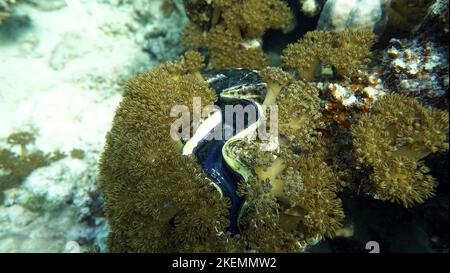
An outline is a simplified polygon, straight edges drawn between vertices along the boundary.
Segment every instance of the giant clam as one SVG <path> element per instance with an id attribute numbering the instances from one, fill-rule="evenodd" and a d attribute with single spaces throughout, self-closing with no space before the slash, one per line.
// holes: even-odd
<path id="1" fill-rule="evenodd" d="M 249 174 L 245 167 L 239 161 L 235 159 L 230 151 L 229 144 L 233 142 L 248 136 L 256 131 L 264 114 L 261 105 L 266 95 L 267 89 L 267 84 L 263 82 L 257 72 L 244 69 L 228 69 L 226 70 L 216 70 L 205 73 L 203 75 L 210 87 L 215 90 L 219 99 L 216 104 L 220 107 L 221 111 L 214 114 L 203 122 L 190 140 L 186 142 L 183 150 L 183 154 L 188 155 L 192 153 L 196 156 L 204 171 L 211 179 L 214 185 L 222 196 L 228 197 L 231 202 L 231 206 L 229 218 L 230 222 L 229 233 L 234 234 L 238 233 L 238 219 L 244 203 L 244 198 L 237 195 L 237 184 L 244 179 L 248 178 Z M 256 111 L 256 120 L 244 120 L 246 127 L 242 130 L 238 131 L 235 125 L 236 119 L 229 120 L 225 118 L 225 107 L 234 105 L 239 105 L 243 107 L 248 105 L 253 106 Z M 222 134 L 223 137 L 232 132 L 232 137 L 228 139 L 224 138 L 219 140 L 213 139 L 207 140 L 208 136 L 216 126 L 221 126 Z"/>

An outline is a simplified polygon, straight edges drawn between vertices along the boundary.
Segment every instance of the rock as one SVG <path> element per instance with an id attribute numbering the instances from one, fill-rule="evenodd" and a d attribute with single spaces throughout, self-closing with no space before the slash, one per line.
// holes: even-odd
<path id="1" fill-rule="evenodd" d="M 321 13 L 317 28 L 318 30 L 337 31 L 341 31 L 347 28 L 371 28 L 376 34 L 381 35 L 387 22 L 387 10 L 389 7 L 391 0 L 327 0 Z"/>

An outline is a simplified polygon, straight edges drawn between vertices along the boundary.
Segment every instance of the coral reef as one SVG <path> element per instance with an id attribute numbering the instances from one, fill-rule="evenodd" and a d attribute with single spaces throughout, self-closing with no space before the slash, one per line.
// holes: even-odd
<path id="1" fill-rule="evenodd" d="M 431 153 L 448 150 L 448 123 L 449 119 L 448 112 L 424 107 L 417 100 L 397 94 L 390 94 L 376 102 L 372 111 L 363 115 L 352 129 L 357 160 L 362 166 L 370 167 L 371 192 L 378 198 L 400 203 L 406 207 L 410 207 L 416 203 L 422 203 L 433 195 L 435 186 L 434 179 L 428 174 L 429 170 L 421 160 Z"/>
<path id="2" fill-rule="evenodd" d="M 321 31 L 308 32 L 297 42 L 289 45 L 283 52 L 282 60 L 284 68 L 297 71 L 302 79 L 308 81 L 312 81 L 320 71 L 322 64 L 330 65 L 335 68 L 338 76 L 343 77 L 349 77 L 359 70 L 365 69 L 370 62 L 371 52 L 370 50 L 374 39 L 372 32 L 366 29 L 349 29 L 334 34 L 329 32 Z"/>
<path id="3" fill-rule="evenodd" d="M 109 244 L 112 251 L 235 251 L 279 252 L 305 251 L 323 238 L 347 233 L 351 223 L 346 222 L 340 193 L 344 190 L 356 194 L 367 193 L 378 199 L 396 202 L 408 208 L 433 196 L 437 184 L 422 159 L 436 152 L 448 150 L 448 112 L 422 106 L 416 99 L 393 93 L 384 84 L 382 71 L 377 66 L 367 70 L 371 60 L 371 48 L 374 38 L 372 31 L 365 29 L 348 29 L 337 33 L 322 31 L 309 32 L 297 43 L 289 45 L 282 56 L 283 68 L 298 72 L 292 74 L 280 68 L 266 66 L 255 72 L 266 85 L 265 98 L 259 100 L 264 106 L 278 106 L 279 146 L 273 151 L 261 151 L 259 141 L 248 138 L 234 138 L 225 144 L 226 161 L 233 161 L 228 165 L 242 178 L 237 185 L 237 193 L 244 202 L 238 216 L 239 237 L 226 232 L 229 222 L 226 212 L 230 205 L 226 197 L 213 194 L 215 190 L 192 156 L 181 157 L 182 143 L 166 142 L 167 135 L 161 135 L 171 121 L 167 114 L 170 106 L 176 103 L 191 105 L 192 96 L 204 97 L 211 104 L 217 99 L 204 83 L 212 84 L 223 76 L 224 70 L 214 77 L 203 78 L 201 72 L 203 57 L 197 52 L 188 52 L 181 61 L 165 64 L 130 81 L 125 90 L 125 98 L 116 114 L 114 126 L 109 135 L 100 170 L 108 217 L 112 228 Z M 226 67 L 234 67 L 234 63 L 215 54 L 220 46 L 225 46 L 226 56 L 234 56 L 242 29 L 238 24 L 217 24 L 206 33 L 202 29 L 208 27 L 216 12 L 212 9 L 197 18 L 198 13 L 191 13 L 190 31 L 196 36 L 185 36 L 185 42 L 196 48 L 201 44 L 210 43 L 216 35 L 229 37 L 209 48 L 210 64 L 218 60 Z M 197 192 L 199 188 L 211 195 L 208 210 L 197 211 L 197 216 L 190 215 L 190 207 L 196 202 L 205 203 Z M 163 178 L 158 168 L 176 168 L 170 162 L 181 162 L 184 179 L 172 172 Z M 193 198 L 188 201 L 172 191 L 172 187 L 184 189 L 185 184 Z M 149 142 L 159 142 L 164 149 L 164 164 L 159 162 L 163 149 L 154 151 Z M 190 87 L 179 90 L 180 81 L 187 80 L 192 81 L 188 86 L 199 85 L 195 90 Z M 226 2 L 216 1 L 213 8 L 232 9 Z M 256 65 L 256 57 L 238 60 L 247 65 Z M 159 102 L 168 102 L 156 109 L 153 97 Z M 145 228 L 152 231 L 150 236 L 139 232 Z M 153 190 L 164 182 L 162 193 Z M 189 233 L 189 229 L 202 233 L 196 236 Z M 119 181 L 129 181 L 125 190 Z M 189 226 L 193 223 L 189 217 L 196 219 L 196 226 Z M 327 69 L 336 71 L 331 78 Z M 183 238 L 184 234 L 190 234 L 190 239 Z M 139 140 L 130 142 L 130 136 Z M 192 187 L 193 180 L 198 187 Z M 203 5 L 200 10 L 207 11 Z"/>
<path id="4" fill-rule="evenodd" d="M 280 252 L 305 251 L 324 238 L 354 235 L 353 224 L 344 214 L 343 197 L 350 194 L 368 194 L 379 200 L 394 202 L 408 208 L 424 202 L 433 196 L 437 184 L 424 161 L 426 157 L 448 149 L 448 112 L 423 106 L 417 99 L 398 94 L 403 92 L 394 86 L 408 69 L 392 71 L 389 59 L 405 58 L 405 52 L 393 56 L 394 47 L 384 52 L 384 62 L 372 62 L 372 47 L 376 34 L 380 34 L 386 22 L 386 13 L 391 1 L 352 1 L 346 3 L 353 5 L 340 20 L 341 25 L 326 26 L 327 31 L 320 30 L 306 33 L 298 42 L 288 45 L 282 56 L 283 68 L 269 67 L 269 57 L 262 52 L 261 36 L 270 29 L 287 29 L 292 20 L 288 6 L 276 1 L 200 1 L 185 1 L 185 8 L 190 21 L 185 27 L 183 41 L 185 46 L 206 53 L 207 65 L 205 73 L 202 54 L 189 51 L 181 61 L 164 64 L 131 80 L 125 88 L 124 99 L 116 114 L 113 128 L 107 137 L 107 143 L 100 167 L 102 190 L 105 195 L 107 215 L 112 231 L 108 239 L 111 251 L 164 251 L 233 251 Z M 225 143 L 222 152 L 231 170 L 238 174 L 237 193 L 242 202 L 237 219 L 238 233 L 230 232 L 230 207 L 235 211 L 237 203 L 212 182 L 202 159 L 180 154 L 184 143 L 171 140 L 166 132 L 171 121 L 167 113 L 174 104 L 192 105 L 191 97 L 198 96 L 210 103 L 221 101 L 222 95 L 213 85 L 227 85 L 219 80 L 234 75 L 229 68 L 250 68 L 258 71 L 235 73 L 240 80 L 256 73 L 265 85 L 254 90 L 255 94 L 241 94 L 243 98 L 257 97 L 256 102 L 266 106 L 277 106 L 279 141 L 277 149 L 270 151 L 260 150 L 261 141 L 243 137 L 233 138 Z M 286 20 L 265 17 L 267 4 L 283 13 Z M 417 66 L 430 67 L 429 59 L 410 58 Z M 311 1 L 300 1 L 306 12 L 313 16 L 321 4 L 306 11 Z M 340 1 L 328 1 L 322 13 L 322 19 L 332 13 L 331 3 Z M 445 68 L 438 71 L 443 65 L 435 64 L 429 74 L 445 74 Z M 419 57 L 422 50 L 418 49 L 410 54 Z M 388 76 L 401 75 L 390 83 Z M 151 142 L 161 143 L 160 148 L 152 147 Z M 202 209 L 194 211 L 191 207 L 199 204 Z M 165 171 L 174 168 L 184 173 Z M 260 97 L 264 88 L 265 98 Z"/>
<path id="5" fill-rule="evenodd" d="M 6 140 L 10 147 L 0 149 L 0 218 L 3 222 L 7 218 L 23 220 L 11 220 L 0 229 L 0 235 L 3 239 L 0 243 L 1 251 L 17 251 L 30 252 L 53 251 L 53 247 L 63 250 L 65 241 L 79 240 L 81 245 L 91 246 L 94 241 L 105 250 L 104 243 L 101 236 L 92 235 L 88 238 L 82 238 L 89 233 L 94 234 L 107 226 L 101 214 L 93 216 L 99 197 L 95 180 L 91 175 L 96 167 L 91 157 L 88 163 L 78 159 L 71 159 L 61 152 L 45 153 L 35 148 L 35 134 L 28 132 L 18 132 L 10 135 Z M 47 233 L 36 227 L 44 226 L 49 223 L 51 231 L 59 234 L 54 238 L 63 237 L 63 241 L 56 239 L 54 244 L 45 245 Z M 67 229 L 68 234 L 61 234 L 56 227 L 58 225 Z M 71 202 L 78 209 L 66 205 Z M 34 240 L 28 240 L 26 236 L 34 236 Z M 72 221 L 67 221 L 66 217 L 71 217 Z M 88 223 L 94 220 L 98 223 Z M 53 222 L 57 225 L 52 228 Z"/>
<path id="6" fill-rule="evenodd" d="M 0 0 L 0 210 L 0 252 L 307 252 L 324 242 L 332 251 L 364 251 L 363 246 L 368 240 L 380 240 L 383 252 L 408 250 L 448 252 L 448 172 L 448 128 L 448 0 L 420 1 L 394 0 L 111 0 L 77 1 L 52 0 Z M 172 105 L 187 105 L 186 111 L 193 112 L 195 98 L 202 98 L 202 105 L 213 105 L 223 110 L 227 106 L 256 106 L 258 120 L 244 129 L 243 137 L 209 141 L 212 116 L 200 118 L 201 131 L 195 119 L 185 128 L 199 138 L 175 140 L 170 136 Z M 277 129 L 276 141 L 270 143 L 272 150 L 261 149 L 266 140 L 252 140 L 250 131 L 263 124 L 267 130 Z M 222 132 L 238 123 L 233 120 L 222 124 Z M 177 61 L 186 48 L 200 51 L 189 51 Z M 281 63 L 279 54 L 285 48 Z"/>
<path id="7" fill-rule="evenodd" d="M 169 107 L 175 103 L 191 105 L 191 96 L 200 96 L 212 104 L 217 98 L 209 91 L 199 71 L 202 60 L 200 53 L 188 52 L 182 61 L 163 65 L 130 81 L 125 90 L 125 98 L 116 114 L 114 127 L 107 137 L 108 141 L 101 164 L 102 188 L 106 198 L 107 215 L 112 227 L 109 244 L 112 251 L 237 251 L 279 252 L 304 251 L 323 238 L 345 233 L 344 214 L 340 193 L 344 187 L 353 192 L 370 194 L 379 199 L 395 202 L 407 207 L 422 203 L 433 195 L 436 183 L 422 159 L 432 153 L 448 150 L 448 112 L 424 107 L 415 99 L 396 94 L 385 94 L 379 75 L 372 72 L 358 72 L 339 84 L 305 83 L 279 68 L 267 67 L 258 72 L 267 86 L 266 97 L 262 100 L 264 105 L 277 105 L 279 109 L 279 123 L 280 143 L 276 151 L 261 151 L 259 142 L 245 138 L 239 138 L 227 143 L 227 156 L 235 160 L 232 168 L 244 178 L 238 184 L 238 195 L 245 200 L 238 217 L 239 237 L 224 233 L 229 223 L 225 214 L 229 205 L 227 199 L 214 194 L 214 189 L 193 158 L 181 156 L 182 144 L 167 140 L 168 136 L 160 133 L 167 130 Z M 190 214 L 190 206 L 205 202 L 197 193 L 198 187 L 208 194 L 208 209 L 197 211 L 195 216 Z M 176 171 L 163 175 L 161 171 L 178 167 L 169 163 L 182 164 L 183 180 Z M 193 81 L 188 86 L 181 91 L 178 85 L 184 80 Z M 155 150 L 149 142 L 158 142 L 162 148 Z M 163 107 L 155 107 L 153 97 L 159 102 L 164 101 Z M 345 92 L 354 93 L 348 104 Z M 188 230 L 201 231 L 201 235 L 194 236 Z M 144 229 L 152 231 L 150 236 L 139 232 Z M 191 197 L 188 201 L 182 198 L 187 191 Z M 125 190 L 121 181 L 129 181 Z M 172 187 L 184 190 L 173 193 Z M 345 120 L 335 119 L 342 114 Z M 139 140 L 129 142 L 131 136 Z M 159 161 L 163 152 L 164 163 Z M 155 192 L 155 187 L 165 190 Z M 183 238 L 188 233 L 191 239 Z M 348 172 L 359 172 L 360 176 Z M 207 232 L 213 229 L 219 232 Z"/>
<path id="8" fill-rule="evenodd" d="M 173 120 L 170 116 L 171 107 L 178 105 L 192 105 L 192 97 L 201 97 L 204 104 L 211 104 L 216 100 L 215 92 L 209 89 L 198 72 L 203 66 L 202 59 L 198 53 L 188 52 L 182 61 L 164 64 L 131 80 L 125 87 L 124 98 L 117 111 L 111 131 L 108 133 L 106 147 L 100 163 L 101 186 L 105 199 L 105 209 L 111 229 L 109 240 L 110 252 L 151 252 L 196 251 L 218 251 L 225 246 L 226 236 L 221 232 L 229 225 L 226 216 L 229 205 L 226 199 L 221 199 L 209 180 L 192 157 L 181 156 L 182 144 L 170 138 L 169 129 Z M 129 163 L 123 165 L 124 160 Z"/>
<path id="9" fill-rule="evenodd" d="M 279 0 L 266 0 L 222 1 L 218 0 L 214 1 L 198 0 L 200 1 L 186 1 L 185 5 L 187 14 L 190 19 L 190 23 L 185 26 L 183 37 L 183 45 L 190 49 L 206 48 L 209 54 L 209 68 L 240 68 L 259 69 L 263 68 L 269 64 L 269 57 L 263 52 L 261 38 L 266 31 L 270 29 L 274 29 L 281 30 L 286 29 L 292 24 L 293 18 L 292 13 L 287 4 Z"/>

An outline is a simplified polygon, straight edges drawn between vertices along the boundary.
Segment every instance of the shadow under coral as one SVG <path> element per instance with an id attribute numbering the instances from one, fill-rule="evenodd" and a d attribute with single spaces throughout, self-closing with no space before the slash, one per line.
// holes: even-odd
<path id="1" fill-rule="evenodd" d="M 448 236 L 449 224 L 449 177 L 448 173 L 449 163 L 449 152 L 426 157 L 424 161 L 431 170 L 431 174 L 439 182 L 435 196 L 423 204 L 419 204 L 412 208 L 405 208 L 392 203 L 385 202 L 364 196 L 355 196 L 348 192 L 342 192 L 342 199 L 345 212 L 349 220 L 353 222 L 354 234 L 350 237 L 336 237 L 332 239 L 325 239 L 318 244 L 309 248 L 308 252 L 362 253 L 370 251 L 365 249 L 366 243 L 370 241 L 375 241 L 379 243 L 381 253 L 449 253 L 449 240 Z"/>

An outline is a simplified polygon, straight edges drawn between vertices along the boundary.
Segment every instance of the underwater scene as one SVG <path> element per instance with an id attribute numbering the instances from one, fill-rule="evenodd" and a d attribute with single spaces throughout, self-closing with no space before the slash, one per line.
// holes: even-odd
<path id="1" fill-rule="evenodd" d="M 449 248 L 449 52 L 449 0 L 0 0 L 0 253 L 7 253 L 316 253 L 449 253 Z"/>

